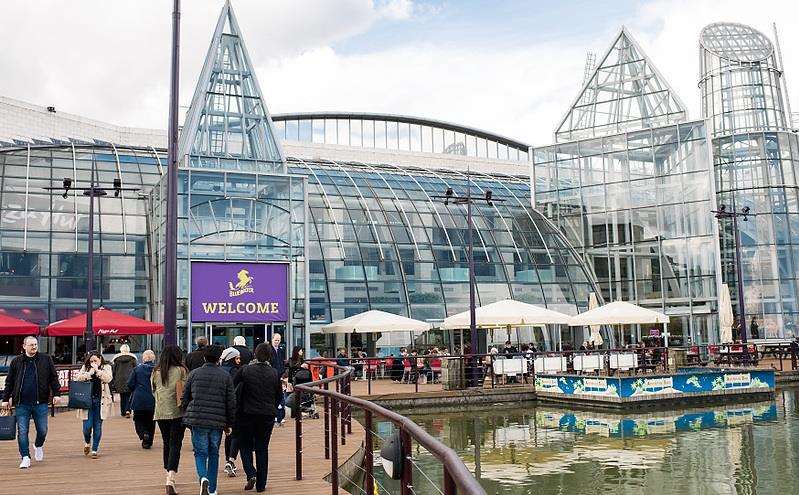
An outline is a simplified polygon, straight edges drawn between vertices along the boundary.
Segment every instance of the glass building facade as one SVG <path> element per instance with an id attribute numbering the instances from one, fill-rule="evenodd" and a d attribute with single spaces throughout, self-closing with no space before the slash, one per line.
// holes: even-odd
<path id="1" fill-rule="evenodd" d="M 700 36 L 700 87 L 703 115 L 707 120 L 713 144 L 713 156 L 718 204 L 737 209 L 749 208 L 753 215 L 745 222 L 739 221 L 742 284 L 736 278 L 735 241 L 731 220 L 719 224 L 721 234 L 723 277 L 730 287 L 735 315 L 742 315 L 738 300 L 738 289 L 742 289 L 747 327 L 755 317 L 760 329 L 758 337 L 776 338 L 796 336 L 799 256 L 799 202 L 797 176 L 799 165 L 799 147 L 796 133 L 792 132 L 778 50 L 765 35 L 748 26 L 731 23 L 715 23 L 704 28 Z"/>
<path id="2" fill-rule="evenodd" d="M 538 148 L 533 149 L 533 176 L 536 206 L 557 224 L 592 269 L 606 301 L 624 300 L 665 312 L 671 316 L 670 334 L 687 342 L 707 342 L 716 326 L 714 306 L 718 287 L 718 245 L 716 228 L 711 211 L 715 206 L 714 199 L 713 168 L 710 159 L 710 146 L 704 122 L 697 121 Z"/>

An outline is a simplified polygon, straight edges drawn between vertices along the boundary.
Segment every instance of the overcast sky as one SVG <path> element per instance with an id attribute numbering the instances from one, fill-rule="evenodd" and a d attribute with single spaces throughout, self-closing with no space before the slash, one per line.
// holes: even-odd
<path id="1" fill-rule="evenodd" d="M 722 20 L 748 23 L 773 38 L 772 23 L 777 21 L 791 99 L 799 112 L 799 2 L 795 0 L 724 0 L 584 1 L 440 0 L 233 0 L 234 7 L 271 113 L 338 110 L 394 113 L 445 120 L 484 129 L 535 144 L 549 144 L 555 126 L 579 91 L 587 51 L 602 55 L 621 26 L 626 25 L 689 108 L 692 117 L 699 118 L 698 71 L 698 34 L 704 25 Z M 3 0 L 0 26 L 0 95 L 127 126 L 166 128 L 167 114 L 172 1 L 166 0 Z M 188 106 L 223 0 L 183 0 L 181 30 L 181 105 Z"/>

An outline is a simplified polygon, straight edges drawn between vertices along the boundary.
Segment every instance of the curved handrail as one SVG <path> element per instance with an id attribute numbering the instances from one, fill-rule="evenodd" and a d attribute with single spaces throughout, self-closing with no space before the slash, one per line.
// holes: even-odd
<path id="1" fill-rule="evenodd" d="M 437 458 L 442 464 L 446 473 L 448 472 L 459 492 L 469 495 L 486 495 L 485 491 L 465 465 L 456 452 L 435 438 L 414 422 L 408 418 L 369 401 L 322 388 L 319 386 L 346 379 L 354 372 L 353 366 L 341 367 L 336 364 L 314 363 L 308 363 L 315 366 L 332 367 L 337 370 L 343 371 L 343 373 L 304 384 L 294 386 L 295 390 L 326 396 L 355 406 L 389 420 L 415 440 Z"/>

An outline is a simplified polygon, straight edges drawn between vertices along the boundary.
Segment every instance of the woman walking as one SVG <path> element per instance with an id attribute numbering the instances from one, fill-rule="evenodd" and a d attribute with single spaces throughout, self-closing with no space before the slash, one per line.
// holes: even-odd
<path id="1" fill-rule="evenodd" d="M 92 385 L 92 401 L 91 408 L 87 410 L 83 409 L 78 410 L 78 418 L 83 420 L 84 454 L 96 459 L 99 455 L 99 446 L 102 434 L 102 422 L 109 415 L 112 399 L 109 385 L 113 377 L 112 368 L 97 351 L 91 351 L 87 356 L 83 365 L 75 376 L 76 381 L 89 381 Z"/>
<path id="2" fill-rule="evenodd" d="M 178 469 L 185 428 L 183 424 L 180 403 L 188 372 L 182 361 L 182 352 L 177 346 L 171 345 L 164 348 L 158 364 L 152 372 L 151 381 L 155 404 L 154 419 L 157 423 L 163 440 L 163 466 L 166 472 L 166 480 L 165 491 L 166 495 L 176 495 L 175 480 Z"/>
<path id="3" fill-rule="evenodd" d="M 224 471 L 228 477 L 236 477 L 237 471 L 235 461 L 239 451 L 239 443 L 235 432 L 226 433 L 224 443 L 225 458 L 226 462 L 224 467 Z M 223 352 L 220 360 L 221 368 L 228 372 L 232 379 L 238 373 L 241 366 L 241 358 L 240 351 L 234 347 L 228 347 Z"/>
<path id="4" fill-rule="evenodd" d="M 155 364 L 155 353 L 151 350 L 146 350 L 142 356 L 142 364 L 138 365 L 131 374 L 127 384 L 128 389 L 132 392 L 129 409 L 133 409 L 135 429 L 143 449 L 151 449 L 153 441 L 155 426 L 154 419 L 154 411 L 155 405 L 151 382 L 151 377 Z"/>
<path id="5" fill-rule="evenodd" d="M 303 348 L 299 346 L 294 346 L 291 357 L 289 360 L 288 369 L 288 382 L 293 383 L 296 372 L 300 370 L 304 361 L 304 352 Z"/>
<path id="6" fill-rule="evenodd" d="M 237 414 L 236 427 L 242 461 L 247 478 L 244 490 L 256 488 L 256 492 L 264 492 L 266 488 L 268 469 L 268 446 L 283 393 L 282 386 L 278 373 L 270 364 L 272 356 L 272 348 L 270 344 L 263 343 L 258 345 L 255 351 L 255 361 L 241 369 L 233 378 L 234 387 L 240 387 L 240 401 L 237 405 Z M 255 453 L 255 465 L 253 465 L 253 453 Z"/>

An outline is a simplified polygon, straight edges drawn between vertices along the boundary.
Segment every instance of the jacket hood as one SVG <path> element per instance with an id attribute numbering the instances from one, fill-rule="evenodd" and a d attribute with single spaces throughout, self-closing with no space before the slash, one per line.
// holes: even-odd
<path id="1" fill-rule="evenodd" d="M 113 363 L 118 359 L 125 360 L 128 358 L 132 359 L 134 362 L 138 362 L 137 358 L 134 354 L 128 353 L 121 353 L 117 354 L 112 358 L 110 362 Z"/>

